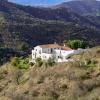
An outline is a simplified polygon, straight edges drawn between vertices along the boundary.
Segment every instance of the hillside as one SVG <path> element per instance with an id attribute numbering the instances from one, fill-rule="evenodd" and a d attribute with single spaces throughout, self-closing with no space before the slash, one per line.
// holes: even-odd
<path id="1" fill-rule="evenodd" d="M 87 15 L 89 15 L 93 17 L 94 17 L 95 20 L 98 21 L 95 17 L 98 16 L 99 16 L 99 14 L 95 14 L 97 10 L 98 13 L 100 13 L 100 10 L 98 5 L 99 3 L 99 1 L 94 0 L 90 1 L 92 0 L 86 1 L 88 0 L 83 1 L 85 0 L 80 0 L 80 1 L 75 0 L 75 1 L 66 2 L 62 4 L 50 7 L 36 7 L 26 6 L 28 7 L 24 6 L 19 6 L 19 5 L 17 6 L 19 9 L 24 11 L 28 13 L 36 18 L 47 20 L 56 20 L 68 22 L 72 22 L 80 24 L 85 24 L 83 25 L 89 26 L 96 27 L 94 28 L 100 29 L 100 24 L 96 23 L 96 22 L 92 22 L 88 17 L 87 19 Z M 78 7 L 80 7 L 76 9 L 72 6 Z M 82 10 L 80 14 L 80 11 L 78 11 L 79 9 Z M 85 7 L 86 4 L 88 8 L 86 9 L 86 5 Z M 94 9 L 91 11 L 89 10 Z M 83 10 L 84 12 L 82 12 Z M 88 11 L 86 12 L 84 11 Z M 97 3 L 94 3 L 95 2 Z M 80 3 L 82 4 L 79 4 Z M 85 9 L 82 9 L 83 8 Z"/>
<path id="2" fill-rule="evenodd" d="M 18 50 L 23 50 L 23 45 L 27 51 L 28 50 L 34 46 L 38 44 L 48 43 L 61 42 L 65 39 L 82 39 L 90 46 L 99 45 L 100 43 L 99 36 L 100 38 L 100 33 L 96 28 L 96 26 L 94 26 L 94 22 L 92 22 L 89 20 L 77 14 L 72 12 L 68 9 L 64 8 L 51 9 L 51 8 L 41 8 L 27 6 L 23 6 L 9 2 L 6 0 L 1 0 L 0 3 L 0 45 L 1 47 L 12 48 Z M 98 27 L 99 29 L 99 26 Z"/>
<path id="3" fill-rule="evenodd" d="M 56 64 L 54 66 L 50 66 L 46 67 L 45 66 L 39 67 L 34 66 L 29 68 L 29 64 L 28 67 L 28 69 L 19 69 L 12 65 L 10 62 L 0 67 L 0 100 L 100 100 L 100 57 L 100 47 L 94 47 L 96 48 L 89 49 L 88 48 L 86 52 L 79 55 L 75 56 L 71 57 L 74 59 L 74 57 L 76 61 L 72 63 L 72 62 Z M 89 59 L 89 63 L 92 66 L 85 67 L 87 66 L 80 62 L 88 62 Z M 90 62 L 91 60 L 92 62 L 91 64 Z"/>
<path id="4" fill-rule="evenodd" d="M 92 15 L 99 16 L 100 16 L 100 1 L 92 0 L 73 0 L 69 2 L 65 2 L 59 5 L 55 6 L 57 8 L 62 7 L 69 8 L 74 12 L 75 12 L 80 15 L 90 15 L 94 16 Z"/>
<path id="5" fill-rule="evenodd" d="M 51 7 L 37 7 L 25 6 L 9 2 L 6 0 L 0 0 L 0 100 L 100 100 L 100 43 L 100 18 L 99 14 L 100 8 L 100 4 L 99 6 L 100 1 L 90 0 L 76 0 L 59 5 Z M 38 61 L 34 64 L 28 61 L 31 61 L 31 57 L 30 53 L 33 47 L 40 44 L 52 43 L 56 42 L 60 44 L 65 40 L 73 40 L 75 39 L 84 40 L 87 47 L 93 47 L 91 48 L 85 49 L 83 53 L 69 57 L 69 59 L 72 59 L 71 62 L 61 63 L 55 63 L 49 60 L 42 62 L 43 61 L 38 62 Z M 78 46 L 83 43 L 78 44 L 77 42 Z"/>

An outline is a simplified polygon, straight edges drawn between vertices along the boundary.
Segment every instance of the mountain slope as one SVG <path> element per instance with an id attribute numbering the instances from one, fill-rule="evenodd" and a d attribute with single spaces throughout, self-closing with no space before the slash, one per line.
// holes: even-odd
<path id="1" fill-rule="evenodd" d="M 61 7 L 70 8 L 72 11 L 77 13 L 81 15 L 95 15 L 100 16 L 100 1 L 92 0 L 72 0 L 74 1 L 66 2 L 65 2 L 59 5 L 55 6 L 57 8 Z"/>
<path id="2" fill-rule="evenodd" d="M 34 7 L 26 6 L 28 7 L 24 6 L 18 6 L 20 5 L 17 6 L 16 4 L 17 8 L 19 8 L 21 10 L 25 11 L 24 12 L 28 13 L 36 18 L 47 20 L 56 20 L 70 22 L 79 23 L 84 24 L 88 26 L 92 26 L 97 28 L 100 29 L 100 24 L 96 23 L 93 22 L 86 17 L 82 16 L 81 15 L 83 14 L 78 14 L 74 11 L 71 10 L 71 8 L 65 7 L 63 4 L 61 7 L 57 6 L 59 7 L 54 7 L 46 8 L 40 7 L 36 8 L 38 7 Z"/>
<path id="3" fill-rule="evenodd" d="M 99 40 L 100 34 L 96 29 L 89 27 L 88 27 L 83 24 L 82 26 L 82 21 L 87 22 L 87 24 L 90 24 L 91 22 L 88 23 L 87 19 L 83 18 L 83 17 L 78 15 L 78 14 L 72 12 L 68 9 L 64 8 L 50 9 L 52 8 L 40 8 L 23 6 L 12 3 L 5 1 L 0 0 L 0 45 L 2 45 L 6 47 L 18 49 L 22 49 L 23 45 L 26 45 L 27 48 L 32 47 L 35 45 L 45 43 L 52 43 L 56 41 L 62 42 L 65 39 L 82 39 L 86 41 L 86 43 L 92 46 L 94 45 L 98 45 L 100 42 Z"/>

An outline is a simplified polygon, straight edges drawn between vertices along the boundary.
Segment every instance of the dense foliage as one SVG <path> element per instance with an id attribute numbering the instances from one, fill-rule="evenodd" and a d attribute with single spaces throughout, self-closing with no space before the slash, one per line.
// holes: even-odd
<path id="1" fill-rule="evenodd" d="M 64 43 L 73 49 L 83 48 L 83 50 L 86 46 L 85 42 L 80 40 L 68 40 L 70 41 L 65 40 Z"/>

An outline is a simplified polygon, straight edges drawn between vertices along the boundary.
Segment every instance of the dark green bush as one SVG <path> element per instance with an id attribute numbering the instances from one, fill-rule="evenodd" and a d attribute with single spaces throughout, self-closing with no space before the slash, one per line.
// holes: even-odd
<path id="1" fill-rule="evenodd" d="M 79 40 L 72 40 L 66 41 L 65 39 L 64 43 L 73 49 L 83 48 L 83 50 L 86 46 L 87 45 L 83 42 L 85 41 Z"/>
<path id="2" fill-rule="evenodd" d="M 41 59 L 42 58 L 36 58 L 35 60 L 35 64 L 37 67 L 41 67 L 43 63 Z"/>

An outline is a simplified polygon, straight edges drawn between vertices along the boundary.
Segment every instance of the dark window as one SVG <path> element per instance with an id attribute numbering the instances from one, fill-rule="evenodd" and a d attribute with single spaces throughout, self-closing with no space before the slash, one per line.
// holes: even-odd
<path id="1" fill-rule="evenodd" d="M 51 47 L 51 52 L 52 54 L 53 50 Z"/>

